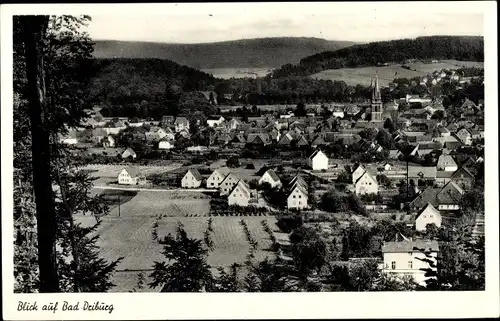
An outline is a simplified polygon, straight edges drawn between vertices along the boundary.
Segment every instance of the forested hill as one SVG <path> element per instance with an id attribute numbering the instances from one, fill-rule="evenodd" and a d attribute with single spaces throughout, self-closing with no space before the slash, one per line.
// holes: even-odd
<path id="1" fill-rule="evenodd" d="M 373 66 L 385 63 L 396 64 L 403 63 L 408 59 L 417 59 L 421 60 L 430 59 L 445 59 L 479 61 L 484 61 L 484 38 L 480 36 L 432 36 L 428 37 L 419 37 L 415 39 L 407 39 L 378 42 L 374 42 L 366 44 L 355 45 L 333 51 L 327 51 L 315 54 L 302 59 L 297 65 L 287 64 L 276 70 L 272 74 L 274 78 L 279 78 L 291 76 L 306 76 L 330 69 L 351 68 Z"/>
<path id="2" fill-rule="evenodd" d="M 150 116 L 160 116 L 165 113 L 166 106 L 179 105 L 179 101 L 186 96 L 185 93 L 208 90 L 214 87 L 220 81 L 211 75 L 189 67 L 180 65 L 174 62 L 163 59 L 136 59 L 117 58 L 113 59 L 95 59 L 95 74 L 90 85 L 90 99 L 91 103 L 102 106 L 107 106 L 116 111 L 115 115 L 124 116 L 136 116 L 140 114 Z M 187 110 L 204 109 L 206 105 L 201 103 L 196 106 L 188 106 Z M 144 112 L 146 108 L 148 112 Z"/>
<path id="3" fill-rule="evenodd" d="M 168 59 L 184 65 L 199 69 L 222 68 L 246 68 L 257 67 L 276 68 L 287 63 L 298 63 L 304 57 L 321 52 L 335 50 L 356 44 L 354 42 L 342 41 L 332 41 L 316 38 L 292 37 L 279 37 L 275 38 L 261 38 L 209 43 L 189 44 L 183 44 L 102 40 L 95 41 L 94 54 L 95 58 L 155 58 Z"/>

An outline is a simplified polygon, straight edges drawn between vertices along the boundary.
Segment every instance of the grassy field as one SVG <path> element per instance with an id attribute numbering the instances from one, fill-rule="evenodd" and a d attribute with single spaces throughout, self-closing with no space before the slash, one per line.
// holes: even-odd
<path id="1" fill-rule="evenodd" d="M 113 182 L 117 181 L 118 175 L 122 170 L 131 165 L 125 164 L 121 165 L 108 165 L 94 164 L 85 166 L 84 169 L 91 171 L 91 176 L 97 178 L 93 185 L 106 185 Z M 151 174 L 167 172 L 175 170 L 183 165 L 179 163 L 174 163 L 164 166 L 138 166 L 141 170 L 146 176 L 146 177 Z"/>
<path id="2" fill-rule="evenodd" d="M 370 85 L 372 78 L 378 75 L 381 86 L 386 86 L 396 78 L 408 78 L 424 76 L 436 70 L 449 69 L 456 69 L 464 67 L 475 67 L 484 68 L 484 64 L 481 62 L 447 60 L 442 62 L 427 64 L 421 63 L 407 64 L 412 70 L 401 68 L 401 65 L 395 65 L 379 67 L 348 68 L 329 70 L 325 70 L 311 76 L 313 78 L 327 80 L 340 80 L 344 81 L 349 85 L 355 85 L 359 84 L 366 85 Z"/>
<path id="3" fill-rule="evenodd" d="M 148 276 L 154 262 L 163 260 L 162 249 L 161 245 L 153 241 L 151 235 L 152 227 L 156 220 L 149 208 L 143 208 L 143 215 L 117 217 L 113 216 L 104 217 L 98 232 L 100 234 L 99 245 L 101 249 L 101 256 L 107 260 L 114 260 L 122 256 L 126 258 L 118 265 L 118 271 L 114 277 L 114 281 L 117 286 L 111 291 L 116 292 L 125 292 L 130 291 L 137 281 L 137 274 L 141 271 Z M 260 222 L 265 219 L 274 231 L 278 240 L 286 237 L 277 231 L 274 217 L 213 217 L 213 230 L 212 239 L 214 243 L 214 251 L 209 254 L 208 263 L 214 268 L 222 266 L 227 267 L 235 262 L 243 263 L 250 248 L 240 223 L 241 218 L 245 220 L 252 235 L 259 243 L 255 256 L 258 261 L 272 254 L 269 250 L 271 243 Z M 169 233 L 174 233 L 179 222 L 183 224 L 188 235 L 193 238 L 203 239 L 203 234 L 207 227 L 208 218 L 196 217 L 164 217 L 158 220 L 158 234 L 161 238 Z M 94 218 L 87 216 L 79 216 L 76 221 L 84 225 L 89 225 L 95 223 Z"/>
<path id="4" fill-rule="evenodd" d="M 237 78 L 253 78 L 255 74 L 258 77 L 263 77 L 273 71 L 269 68 L 214 68 L 212 69 L 202 69 L 202 71 L 211 74 L 215 77 L 224 79 Z"/>

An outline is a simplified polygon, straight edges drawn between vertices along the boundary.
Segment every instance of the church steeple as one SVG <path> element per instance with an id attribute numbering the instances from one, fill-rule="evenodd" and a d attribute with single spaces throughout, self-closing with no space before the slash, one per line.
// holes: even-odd
<path id="1" fill-rule="evenodd" d="M 381 121 L 382 119 L 382 101 L 381 96 L 378 79 L 378 74 L 377 76 L 376 74 L 374 86 L 373 83 L 373 78 L 372 80 L 372 84 L 371 111 L 371 117 L 372 121 Z"/>

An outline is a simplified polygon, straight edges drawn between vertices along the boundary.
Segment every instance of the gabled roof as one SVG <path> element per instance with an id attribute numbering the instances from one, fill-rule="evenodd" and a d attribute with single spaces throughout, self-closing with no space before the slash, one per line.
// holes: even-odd
<path id="1" fill-rule="evenodd" d="M 194 177 L 195 179 L 199 181 L 203 180 L 203 177 L 196 168 L 191 168 L 190 170 L 189 168 L 186 174 L 190 172 Z"/>
<path id="2" fill-rule="evenodd" d="M 302 187 L 307 187 L 307 184 L 305 180 L 300 175 L 296 175 L 290 182 L 289 184 L 289 188 L 294 188 L 292 187 L 296 184 L 302 185 Z"/>
<path id="3" fill-rule="evenodd" d="M 185 117 L 176 117 L 174 124 L 189 124 L 189 122 L 187 118 Z"/>
<path id="4" fill-rule="evenodd" d="M 127 167 L 125 168 L 124 168 L 131 177 L 133 178 L 137 177 L 141 175 L 141 172 L 139 168 L 137 167 Z"/>
<path id="5" fill-rule="evenodd" d="M 423 212 L 426 211 L 430 211 L 437 215 L 441 215 L 441 214 L 431 203 L 427 203 L 417 214 L 415 218 L 416 219 L 418 219 Z"/>
<path id="6" fill-rule="evenodd" d="M 452 173 L 454 174 L 450 177 L 453 178 L 451 179 L 458 178 L 459 175 L 463 175 L 465 173 L 469 178 L 474 179 L 475 177 L 467 167 L 462 166 L 456 171 Z"/>
<path id="7" fill-rule="evenodd" d="M 290 190 L 289 194 L 287 195 L 289 196 L 297 189 L 301 192 L 307 196 L 308 195 L 307 190 L 304 186 L 299 183 L 295 183 Z"/>
<path id="8" fill-rule="evenodd" d="M 387 242 L 383 244 L 382 249 L 382 253 L 396 253 L 417 252 L 418 249 L 427 251 L 430 250 L 434 252 L 439 252 L 439 245 L 437 241 L 433 240 L 425 240 L 417 239 L 415 240 L 405 240 L 401 242 Z"/>
<path id="9" fill-rule="evenodd" d="M 251 198 L 251 192 L 249 187 L 243 180 L 239 180 L 237 184 L 235 184 L 233 188 L 229 194 L 230 196 L 237 188 L 239 193 L 240 192 L 247 198 Z"/>
<path id="10" fill-rule="evenodd" d="M 227 180 L 233 179 L 232 180 L 237 182 L 241 180 L 239 176 L 233 173 L 230 173 L 226 175 L 224 179 L 221 183 L 221 185 Z"/>
<path id="11" fill-rule="evenodd" d="M 276 174 L 274 170 L 270 169 L 265 172 L 271 177 L 271 179 L 275 182 L 281 181 L 280 180 L 280 179 L 277 174 Z"/>
<path id="12" fill-rule="evenodd" d="M 375 177 L 368 172 L 370 171 L 364 171 L 364 172 L 358 179 L 355 184 L 356 184 L 361 181 L 362 178 L 366 176 L 367 177 L 368 177 L 377 184 L 378 184 L 378 183 Z"/>
<path id="13" fill-rule="evenodd" d="M 322 151 L 318 149 L 318 151 L 317 149 L 314 153 L 313 151 L 313 154 L 308 158 L 312 160 L 314 158 L 318 155 L 322 155 L 321 154 L 325 156 L 326 157 L 327 157 Z"/>

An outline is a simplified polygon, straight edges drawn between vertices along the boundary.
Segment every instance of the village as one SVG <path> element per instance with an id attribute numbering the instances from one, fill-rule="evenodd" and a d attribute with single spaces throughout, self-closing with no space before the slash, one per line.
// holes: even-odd
<path id="1" fill-rule="evenodd" d="M 250 112 L 239 117 L 228 111 L 201 119 L 167 115 L 160 120 L 105 118 L 98 107 L 94 108 L 85 128 L 73 131 L 61 138 L 63 142 L 80 148 L 90 166 L 111 166 L 114 174 L 98 181 L 100 189 L 135 190 L 160 190 L 204 194 L 211 200 L 205 215 L 301 215 L 311 217 L 329 217 L 343 210 L 376 220 L 390 220 L 424 234 L 429 225 L 439 228 L 453 221 L 460 209 L 462 196 L 475 184 L 476 171 L 484 160 L 484 106 L 465 98 L 460 106 L 446 110 L 440 100 L 424 95 L 408 95 L 402 99 L 383 103 L 378 78 L 372 80 L 370 101 L 360 104 L 335 103 L 292 107 L 265 112 L 256 107 L 243 109 Z M 381 244 L 380 268 L 385 272 L 412 276 L 421 285 L 425 280 L 421 259 L 425 256 L 412 248 L 417 247 L 428 249 L 435 255 L 439 250 L 437 241 L 421 238 L 413 239 L 401 234 L 398 241 Z M 447 77 L 458 85 L 471 79 L 460 79 L 456 74 L 442 71 L 421 79 L 421 85 L 436 83 Z M 474 235 L 484 235 L 484 212 L 475 217 Z M 329 197 L 338 198 L 352 205 L 342 209 L 329 207 Z M 454 114 L 454 122 L 446 122 L 448 112 Z M 212 99 L 213 93 L 205 92 L 206 99 Z M 144 170 L 156 165 L 157 171 Z"/>

